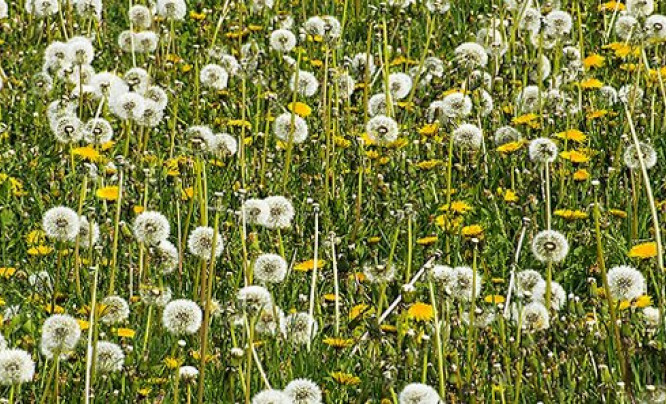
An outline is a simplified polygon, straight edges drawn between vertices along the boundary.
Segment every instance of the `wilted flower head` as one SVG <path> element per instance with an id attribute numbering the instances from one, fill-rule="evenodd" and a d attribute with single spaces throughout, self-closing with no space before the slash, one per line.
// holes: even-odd
<path id="1" fill-rule="evenodd" d="M 213 250 L 214 248 L 215 257 L 220 257 L 224 247 L 222 238 L 218 231 L 217 235 L 212 227 L 198 226 L 191 234 L 188 239 L 188 248 L 191 254 L 195 255 L 195 256 L 205 260 L 210 260 L 213 254 Z"/>
<path id="2" fill-rule="evenodd" d="M 52 208 L 45 212 L 42 222 L 42 226 L 47 237 L 60 241 L 73 241 L 79 233 L 80 223 L 78 214 L 70 208 L 60 206 Z"/>
<path id="3" fill-rule="evenodd" d="M 646 293 L 647 287 L 645 279 L 641 272 L 634 268 L 629 266 L 622 265 L 620 266 L 615 266 L 608 271 L 607 277 L 611 295 L 615 300 L 632 300 Z"/>
<path id="4" fill-rule="evenodd" d="M 267 283 L 279 283 L 283 281 L 287 273 L 288 267 L 286 260 L 279 255 L 275 254 L 260 254 L 254 262 L 253 271 L 255 279 L 260 282 Z"/>
<path id="5" fill-rule="evenodd" d="M 176 335 L 194 334 L 199 330 L 202 320 L 202 312 L 199 306 L 193 301 L 186 299 L 177 299 L 168 303 L 164 309 L 162 318 L 163 324 L 169 333 Z"/>
<path id="6" fill-rule="evenodd" d="M 133 226 L 133 231 L 136 238 L 140 243 L 151 244 L 158 244 L 163 240 L 167 239 L 170 233 L 170 226 L 166 217 L 159 212 L 153 211 L 144 211 L 135 218 Z"/>
<path id="7" fill-rule="evenodd" d="M 291 399 L 293 404 L 318 404 L 322 403 L 322 396 L 321 389 L 313 382 L 310 380 L 301 378 L 292 380 L 284 389 L 284 393 Z"/>
<path id="8" fill-rule="evenodd" d="M 292 203 L 286 198 L 282 196 L 271 196 L 264 199 L 268 206 L 268 217 L 261 224 L 266 227 L 271 229 L 284 228 L 290 227 L 295 213 Z"/>
<path id="9" fill-rule="evenodd" d="M 65 355 L 74 349 L 80 338 L 81 334 L 81 329 L 78 322 L 71 316 L 64 314 L 55 314 L 46 319 L 43 325 L 42 330 L 41 349 L 44 355 L 50 358 L 56 355 Z"/>
<path id="10" fill-rule="evenodd" d="M 569 250 L 569 245 L 565 236 L 560 232 L 553 230 L 545 230 L 535 234 L 532 244 L 532 251 L 536 259 L 542 262 L 550 262 L 557 263 L 564 260 Z"/>
<path id="11" fill-rule="evenodd" d="M 467 266 L 461 266 L 453 268 L 453 275 L 451 285 L 451 290 L 452 296 L 458 299 L 469 301 L 474 297 L 478 297 L 481 292 L 482 282 L 481 276 L 477 271 L 476 275 L 472 268 Z"/>
<path id="12" fill-rule="evenodd" d="M 310 97 L 316 94 L 319 87 L 319 83 L 317 79 L 313 73 L 306 71 L 301 70 L 298 72 L 294 72 L 290 80 L 289 85 L 291 91 L 295 91 L 296 76 L 298 76 L 298 93 L 303 96 Z"/>
<path id="13" fill-rule="evenodd" d="M 102 310 L 99 317 L 100 321 L 106 324 L 117 324 L 126 320 L 129 316 L 130 310 L 127 301 L 123 298 L 116 295 L 108 296 L 101 300 Z"/>
<path id="14" fill-rule="evenodd" d="M 552 163 L 556 158 L 558 154 L 558 150 L 556 144 L 549 139 L 545 138 L 538 138 L 531 141 L 529 145 L 529 156 L 532 161 L 539 163 Z"/>
<path id="15" fill-rule="evenodd" d="M 290 138 L 294 144 L 299 144 L 306 140 L 308 133 L 308 127 L 306 121 L 298 115 L 286 112 L 276 118 L 273 124 L 274 133 L 277 138 L 284 142 L 289 142 Z"/>
<path id="16" fill-rule="evenodd" d="M 633 143 L 626 148 L 623 157 L 625 165 L 632 170 L 637 170 L 641 168 L 640 158 L 641 156 L 646 169 L 651 169 L 657 164 L 657 154 L 654 148 L 650 145 L 646 143 L 641 142 L 639 143 L 640 149 L 640 157 L 639 154 L 639 149 Z"/>
<path id="17" fill-rule="evenodd" d="M 29 353 L 20 349 L 7 349 L 3 350 L 0 350 L 0 385 L 9 386 L 13 386 L 32 381 L 35 369 L 35 365 Z"/>
<path id="18" fill-rule="evenodd" d="M 242 309 L 252 313 L 257 313 L 261 310 L 272 308 L 273 302 L 272 297 L 270 293 L 267 289 L 261 286 L 251 285 L 241 288 L 237 293 L 237 300 L 239 305 Z"/>
<path id="19" fill-rule="evenodd" d="M 122 370 L 125 358 L 125 356 L 120 346 L 114 343 L 106 341 L 99 341 L 96 346 L 95 355 L 96 353 L 95 362 L 96 369 L 100 374 L 118 372 Z"/>
<path id="20" fill-rule="evenodd" d="M 368 137 L 379 144 L 387 144 L 395 141 L 398 137 L 399 129 L 397 122 L 391 117 L 383 115 L 377 115 L 370 119 L 366 124 L 366 132 Z"/>
<path id="21" fill-rule="evenodd" d="M 437 391 L 431 387 L 427 385 L 419 383 L 411 383 L 404 387 L 398 398 L 399 404 L 438 404 L 441 402 Z"/>

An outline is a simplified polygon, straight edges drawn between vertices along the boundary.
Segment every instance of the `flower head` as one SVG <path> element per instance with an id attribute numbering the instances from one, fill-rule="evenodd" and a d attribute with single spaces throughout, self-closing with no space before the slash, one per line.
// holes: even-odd
<path id="1" fill-rule="evenodd" d="M 35 370 L 35 364 L 28 352 L 20 349 L 7 349 L 3 350 L 0 350 L 0 384 L 6 386 L 18 385 L 24 383 L 30 382 L 33 378 Z"/>
<path id="2" fill-rule="evenodd" d="M 564 260 L 569 250 L 569 245 L 565 236 L 560 232 L 553 230 L 545 230 L 538 233 L 535 236 L 532 243 L 532 251 L 536 259 L 542 262 L 550 262 L 557 263 Z"/>
<path id="3" fill-rule="evenodd" d="M 99 341 L 97 344 L 95 353 L 96 353 L 95 363 L 96 369 L 99 373 L 110 373 L 122 371 L 125 356 L 120 346 L 114 343 L 106 341 Z"/>
<path id="4" fill-rule="evenodd" d="M 133 226 L 133 231 L 136 238 L 139 242 L 147 244 L 157 244 L 167 239 L 170 233 L 170 226 L 166 217 L 161 213 L 154 211 L 146 211 L 141 213 L 135 218 Z"/>
<path id="5" fill-rule="evenodd" d="M 275 254 L 260 254 L 255 261 L 253 268 L 253 273 L 257 281 L 265 283 L 279 283 L 283 281 L 287 273 L 288 267 L 286 260 L 279 255 Z"/>
<path id="6" fill-rule="evenodd" d="M 193 301 L 186 299 L 179 299 L 169 302 L 165 307 L 162 318 L 163 324 L 167 331 L 175 335 L 195 334 L 200 328 L 202 320 L 202 312 L 199 306 Z"/>
<path id="7" fill-rule="evenodd" d="M 301 378 L 292 380 L 284 389 L 284 393 L 291 399 L 293 404 L 318 404 L 322 403 L 322 395 L 320 387 L 310 380 Z"/>
<path id="8" fill-rule="evenodd" d="M 46 319 L 43 325 L 42 330 L 41 348 L 44 355 L 50 358 L 56 355 L 65 355 L 74 349 L 80 338 L 81 334 L 81 329 L 78 322 L 71 316 L 64 314 L 55 314 Z"/>
<path id="9" fill-rule="evenodd" d="M 271 196 L 264 199 L 268 206 L 268 216 L 261 224 L 269 229 L 286 228 L 290 227 L 295 213 L 292 203 L 286 198 L 282 196 Z"/>
<path id="10" fill-rule="evenodd" d="M 437 391 L 431 387 L 427 385 L 419 383 L 411 383 L 404 387 L 398 398 L 399 404 L 438 404 L 441 402 Z"/>
<path id="11" fill-rule="evenodd" d="M 42 222 L 42 226 L 47 237 L 60 241 L 73 241 L 79 233 L 80 227 L 80 220 L 78 214 L 70 208 L 60 206 L 52 208 L 45 212 Z"/>
<path id="12" fill-rule="evenodd" d="M 219 257 L 222 253 L 224 247 L 222 238 L 218 231 L 217 235 L 212 227 L 199 226 L 191 233 L 188 239 L 188 250 L 194 255 L 205 260 L 210 260 L 213 254 L 214 249 L 215 257 Z"/>
<path id="13" fill-rule="evenodd" d="M 607 275 L 610 292 L 613 298 L 620 301 L 626 300 L 630 301 L 646 293 L 647 287 L 643 274 L 633 267 L 622 265 L 620 266 L 615 266 L 609 270 Z"/>

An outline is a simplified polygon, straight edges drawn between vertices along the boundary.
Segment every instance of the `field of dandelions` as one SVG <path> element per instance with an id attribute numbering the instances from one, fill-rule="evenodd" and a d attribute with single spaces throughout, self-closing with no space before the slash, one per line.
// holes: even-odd
<path id="1" fill-rule="evenodd" d="M 666 403 L 666 277 L 662 234 L 666 226 L 666 2 L 658 0 L 244 0 L 0 0 L 0 403 L 242 403 L 247 404 Z"/>

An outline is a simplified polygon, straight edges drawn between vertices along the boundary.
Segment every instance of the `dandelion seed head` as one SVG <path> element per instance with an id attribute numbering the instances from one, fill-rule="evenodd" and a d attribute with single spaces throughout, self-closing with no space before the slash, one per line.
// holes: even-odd
<path id="1" fill-rule="evenodd" d="M 157 0 L 157 14 L 169 20 L 183 20 L 186 15 L 186 4 L 184 0 Z"/>
<path id="2" fill-rule="evenodd" d="M 284 389 L 284 393 L 291 399 L 293 404 L 318 404 L 322 403 L 322 395 L 321 390 L 317 384 L 308 379 L 301 378 L 292 380 Z"/>
<path id="3" fill-rule="evenodd" d="M 538 138 L 531 141 L 529 145 L 529 156 L 532 161 L 543 164 L 546 163 L 550 163 L 554 162 L 558 154 L 557 146 L 554 142 L 549 139 L 545 138 Z"/>
<path id="4" fill-rule="evenodd" d="M 628 0 L 626 3 L 626 8 L 627 12 L 633 16 L 638 17 L 644 17 L 649 15 L 654 12 L 654 0 Z"/>
<path id="5" fill-rule="evenodd" d="M 270 38 L 270 45 L 272 49 L 276 51 L 281 53 L 285 53 L 289 52 L 296 46 L 297 40 L 295 35 L 290 30 L 284 29 L 277 29 L 271 33 Z"/>
<path id="6" fill-rule="evenodd" d="M 278 116 L 273 123 L 274 135 L 280 140 L 284 142 L 289 142 L 289 138 L 295 144 L 299 144 L 305 141 L 308 135 L 308 127 L 306 121 L 298 115 L 287 112 Z"/>
<path id="7" fill-rule="evenodd" d="M 265 221 L 261 222 L 262 225 L 270 229 L 281 229 L 290 227 L 295 214 L 295 213 L 292 203 L 286 198 L 282 196 L 271 196 L 264 199 L 268 206 L 268 216 Z"/>
<path id="8" fill-rule="evenodd" d="M 47 237 L 60 241 L 74 241 L 79 231 L 80 223 L 78 214 L 73 210 L 69 208 L 61 206 L 57 206 L 46 211 L 43 217 L 42 224 L 43 229 Z"/>
<path id="9" fill-rule="evenodd" d="M 0 350 L 0 385 L 11 386 L 22 384 L 32 381 L 35 370 L 35 364 L 28 352 L 20 349 L 7 349 L 3 350 Z"/>
<path id="10" fill-rule="evenodd" d="M 411 383 L 404 387 L 400 393 L 398 399 L 399 404 L 438 404 L 441 402 L 438 394 L 436 390 L 429 386 L 421 383 Z"/>
<path id="11" fill-rule="evenodd" d="M 186 335 L 196 333 L 200 328 L 202 320 L 202 312 L 199 306 L 193 301 L 186 299 L 179 299 L 169 302 L 164 309 L 162 319 L 163 324 L 169 333 L 176 335 Z"/>
<path id="12" fill-rule="evenodd" d="M 553 230 L 545 230 L 535 234 L 532 244 L 532 251 L 536 259 L 542 262 L 547 262 L 558 263 L 564 260 L 569 250 L 569 244 L 565 236 L 560 232 Z"/>
<path id="13" fill-rule="evenodd" d="M 623 265 L 612 267 L 608 272 L 607 277 L 610 291 L 613 298 L 620 301 L 626 300 L 630 301 L 646 293 L 647 287 L 645 279 L 642 273 L 633 267 Z"/>
<path id="14" fill-rule="evenodd" d="M 48 358 L 52 358 L 56 355 L 66 355 L 75 349 L 81 335 L 81 329 L 77 321 L 71 316 L 64 314 L 54 314 L 45 320 L 42 329 L 41 349 L 43 354 Z"/>
<path id="15" fill-rule="evenodd" d="M 379 144 L 387 144 L 393 142 L 398 139 L 399 128 L 397 122 L 391 117 L 383 115 L 376 115 L 367 122 L 365 127 L 367 135 L 370 139 Z"/>
<path id="16" fill-rule="evenodd" d="M 273 389 L 268 389 L 260 392 L 255 395 L 252 399 L 252 404 L 289 404 L 293 403 L 292 399 L 286 394 L 281 391 Z"/>
<path id="17" fill-rule="evenodd" d="M 177 247 L 167 240 L 163 240 L 153 249 L 153 253 L 151 257 L 151 264 L 162 270 L 162 273 L 166 275 L 172 273 L 178 266 L 180 260 Z"/>
<path id="18" fill-rule="evenodd" d="M 148 7 L 141 5 L 133 5 L 129 11 L 129 18 L 131 22 L 134 29 L 149 29 L 152 24 L 152 13 Z"/>
<path id="19" fill-rule="evenodd" d="M 208 64 L 203 67 L 200 72 L 200 81 L 203 86 L 210 87 L 218 91 L 227 88 L 229 75 L 227 71 L 221 66 L 216 64 Z"/>
<path id="20" fill-rule="evenodd" d="M 482 68 L 486 66 L 488 62 L 488 55 L 483 46 L 473 42 L 469 42 L 459 45 L 454 52 L 456 60 L 462 68 L 469 69 Z"/>
<path id="21" fill-rule="evenodd" d="M 412 78 L 408 75 L 404 73 L 399 72 L 390 74 L 388 78 L 388 87 L 392 97 L 397 100 L 400 100 L 408 96 L 412 88 Z"/>
<path id="22" fill-rule="evenodd" d="M 268 205 L 265 200 L 259 199 L 249 199 L 244 203 L 243 208 L 246 222 L 252 225 L 261 224 L 268 220 L 270 214 Z"/>
<path id="23" fill-rule="evenodd" d="M 116 295 L 112 295 L 104 298 L 101 302 L 103 309 L 100 314 L 100 321 L 105 324 L 118 324 L 128 319 L 130 312 L 129 305 L 125 299 Z"/>
<path id="24" fill-rule="evenodd" d="M 87 144 L 101 145 L 112 140 L 114 132 L 110 123 L 105 118 L 91 118 L 82 128 L 83 139 Z"/>
<path id="25" fill-rule="evenodd" d="M 452 296 L 458 299 L 466 301 L 471 301 L 474 295 L 478 298 L 481 292 L 482 282 L 481 274 L 475 273 L 472 268 L 467 266 L 458 266 L 453 269 L 453 279 L 451 285 L 451 290 Z"/>
<path id="26" fill-rule="evenodd" d="M 152 245 L 160 243 L 163 240 L 167 239 L 170 233 L 170 226 L 167 218 L 162 213 L 154 211 L 144 211 L 135 218 L 133 225 L 133 232 L 138 242 Z"/>
<path id="27" fill-rule="evenodd" d="M 523 296 L 527 293 L 534 294 L 534 289 L 536 285 L 543 281 L 543 278 L 540 273 L 536 271 L 531 269 L 527 269 L 519 272 L 516 275 L 516 292 L 518 296 Z"/>
<path id="28" fill-rule="evenodd" d="M 117 372 L 122 370 L 125 358 L 125 355 L 119 345 L 108 341 L 101 341 L 97 342 L 95 354 L 96 354 L 95 361 L 96 370 L 101 374 Z"/>
<path id="29" fill-rule="evenodd" d="M 77 143 L 84 136 L 81 129 L 82 123 L 78 117 L 71 115 L 66 115 L 57 119 L 53 128 L 54 135 L 57 141 L 63 144 Z"/>
<path id="30" fill-rule="evenodd" d="M 453 142 L 459 149 L 470 151 L 477 151 L 481 148 L 483 141 L 483 134 L 481 129 L 475 125 L 471 124 L 462 124 L 453 131 Z"/>
<path id="31" fill-rule="evenodd" d="M 319 87 L 319 83 L 316 77 L 313 73 L 307 71 L 301 70 L 299 72 L 295 72 L 291 77 L 289 84 L 290 91 L 295 91 L 296 75 L 298 75 L 298 92 L 301 96 L 308 97 L 314 96 L 317 92 Z"/>
<path id="32" fill-rule="evenodd" d="M 87 217 L 83 215 L 79 217 L 79 234 L 78 234 L 80 246 L 86 249 L 96 245 L 99 239 L 100 233 L 99 226 L 96 222 L 90 223 L 87 218 Z"/>
<path id="33" fill-rule="evenodd" d="M 363 272 L 369 282 L 376 283 L 386 283 L 391 282 L 395 278 L 396 270 L 395 266 L 392 263 L 391 265 L 385 264 L 369 264 L 364 266 Z"/>
<path id="34" fill-rule="evenodd" d="M 251 285 L 239 289 L 236 296 L 240 308 L 250 313 L 258 313 L 262 310 L 272 309 L 273 301 L 271 294 L 265 287 L 256 285 Z"/>
<path id="35" fill-rule="evenodd" d="M 646 169 L 651 169 L 657 164 L 657 154 L 655 149 L 647 143 L 639 142 L 640 150 L 640 156 L 639 155 L 639 149 L 633 143 L 626 148 L 623 157 L 624 162 L 627 167 L 632 170 L 637 170 L 641 168 L 640 158 L 641 157 Z"/>
<path id="36" fill-rule="evenodd" d="M 551 284 L 551 301 L 550 305 L 553 310 L 561 310 L 566 303 L 567 299 L 567 295 L 563 287 L 557 282 L 552 281 Z M 532 296 L 533 300 L 540 302 L 546 306 L 546 295 L 547 283 L 544 279 L 535 285 L 533 289 Z"/>
<path id="37" fill-rule="evenodd" d="M 224 248 L 223 239 L 219 232 L 215 234 L 215 230 L 212 227 L 200 226 L 193 230 L 188 239 L 188 249 L 190 253 L 199 258 L 206 260 L 210 260 L 214 250 L 215 257 L 219 257 L 222 253 Z"/>
<path id="38" fill-rule="evenodd" d="M 541 331 L 549 328 L 550 324 L 550 316 L 547 308 L 541 302 L 532 302 L 523 307 L 521 317 L 522 329 L 530 332 Z"/>
<path id="39" fill-rule="evenodd" d="M 287 273 L 288 267 L 286 260 L 279 255 L 275 254 L 261 254 L 256 259 L 253 268 L 253 273 L 257 282 L 268 283 L 279 283 L 283 281 Z"/>

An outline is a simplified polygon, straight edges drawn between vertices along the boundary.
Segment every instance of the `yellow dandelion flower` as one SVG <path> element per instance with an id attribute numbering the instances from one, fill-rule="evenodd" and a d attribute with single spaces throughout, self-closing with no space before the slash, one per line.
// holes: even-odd
<path id="1" fill-rule="evenodd" d="M 43 245 L 38 245 L 38 246 L 28 249 L 27 253 L 32 256 L 44 256 L 50 254 L 53 250 L 53 248 L 49 246 Z"/>
<path id="2" fill-rule="evenodd" d="M 428 321 L 432 319 L 434 314 L 433 307 L 429 304 L 424 303 L 420 302 L 416 302 L 410 306 L 407 313 L 409 318 L 418 321 Z"/>
<path id="3" fill-rule="evenodd" d="M 497 148 L 496 150 L 501 153 L 505 154 L 509 154 L 519 150 L 526 144 L 526 141 L 522 140 L 512 142 L 508 142 L 498 147 Z"/>
<path id="4" fill-rule="evenodd" d="M 310 116 L 312 112 L 312 110 L 307 104 L 300 102 L 293 103 L 293 102 L 288 105 L 288 109 L 292 112 L 304 118 Z"/>
<path id="5" fill-rule="evenodd" d="M 294 266 L 294 270 L 301 272 L 308 272 L 313 270 L 314 268 L 315 261 L 312 259 L 310 260 L 309 260 L 298 263 Z M 318 270 L 322 269 L 326 264 L 325 260 L 318 259 L 320 260 L 317 260 L 317 266 Z"/>
<path id="6" fill-rule="evenodd" d="M 26 243 L 29 245 L 34 245 L 42 243 L 45 239 L 45 234 L 43 230 L 37 229 L 32 231 L 26 235 Z"/>
<path id="7" fill-rule="evenodd" d="M 189 15 L 190 15 L 190 18 L 199 21 L 205 19 L 205 13 L 198 13 L 194 11 L 191 11 Z"/>
<path id="8" fill-rule="evenodd" d="M 592 120 L 600 118 L 608 114 L 608 111 L 604 109 L 600 109 L 602 110 L 593 110 L 587 113 L 586 115 L 586 119 L 588 120 Z"/>
<path id="9" fill-rule="evenodd" d="M 115 201 L 118 199 L 119 195 L 119 187 L 117 186 L 107 186 L 102 188 L 101 188 L 96 191 L 96 196 L 100 199 L 108 201 Z"/>
<path id="10" fill-rule="evenodd" d="M 181 361 L 176 358 L 171 357 L 167 357 L 164 359 L 164 363 L 168 369 L 175 369 L 179 367 L 181 363 Z"/>
<path id="11" fill-rule="evenodd" d="M 435 235 L 432 236 L 430 236 L 417 239 L 416 242 L 419 245 L 428 246 L 433 244 L 437 242 L 439 238 Z"/>
<path id="12" fill-rule="evenodd" d="M 650 296 L 646 295 L 642 295 L 637 298 L 636 298 L 634 302 L 634 306 L 638 308 L 643 308 L 648 307 L 652 305 L 652 299 Z"/>
<path id="13" fill-rule="evenodd" d="M 603 87 L 603 83 L 599 80 L 595 78 L 590 78 L 581 82 L 580 85 L 582 89 L 590 90 L 591 89 L 598 89 L 602 87 Z"/>
<path id="14" fill-rule="evenodd" d="M 505 299 L 502 295 L 488 295 L 486 296 L 485 296 L 484 300 L 486 303 L 495 304 L 499 304 L 504 303 Z"/>
<path id="15" fill-rule="evenodd" d="M 442 211 L 451 211 L 460 214 L 464 214 L 468 212 L 473 210 L 473 207 L 463 201 L 453 201 L 450 205 L 446 204 L 440 207 L 439 210 Z"/>
<path id="16" fill-rule="evenodd" d="M 16 270 L 16 268 L 12 267 L 0 267 L 0 277 L 2 277 L 6 279 L 8 279 L 15 274 Z"/>
<path id="17" fill-rule="evenodd" d="M 626 9 L 625 5 L 618 1 L 611 0 L 598 6 L 598 11 L 602 12 L 611 11 L 609 12 L 622 11 Z"/>
<path id="18" fill-rule="evenodd" d="M 339 384 L 347 386 L 353 386 L 357 385 L 361 382 L 360 378 L 351 374 L 342 372 L 331 372 L 331 377 Z"/>
<path id="19" fill-rule="evenodd" d="M 582 143 L 586 141 L 587 137 L 584 133 L 577 129 L 572 129 L 559 133 L 555 136 L 563 140 L 570 140 L 575 142 Z"/>
<path id="20" fill-rule="evenodd" d="M 334 136 L 334 142 L 337 147 L 345 149 L 350 147 L 352 142 L 350 142 L 352 141 L 341 136 Z"/>
<path id="21" fill-rule="evenodd" d="M 461 231 L 463 236 L 469 238 L 474 237 L 481 238 L 483 235 L 483 228 L 481 225 L 475 224 L 474 225 L 464 226 Z"/>
<path id="22" fill-rule="evenodd" d="M 568 151 L 564 151 L 560 153 L 560 157 L 573 163 L 585 163 L 589 162 L 590 158 L 588 155 L 581 151 L 577 150 L 570 150 Z"/>
<path id="23" fill-rule="evenodd" d="M 578 210 L 562 209 L 558 209 L 560 210 L 556 210 L 552 213 L 556 216 L 561 217 L 567 220 L 575 220 L 584 219 L 588 218 L 588 214 L 586 212 Z"/>
<path id="24" fill-rule="evenodd" d="M 381 237 L 377 236 L 372 236 L 367 239 L 368 244 L 375 244 L 381 241 Z"/>
<path id="25" fill-rule="evenodd" d="M 576 181 L 585 181 L 589 179 L 590 175 L 588 171 L 584 169 L 580 169 L 573 173 L 573 179 Z"/>
<path id="26" fill-rule="evenodd" d="M 519 116 L 513 118 L 512 121 L 513 124 L 518 125 L 530 124 L 538 118 L 538 115 L 537 115 L 533 113 L 523 115 Z"/>
<path id="27" fill-rule="evenodd" d="M 431 123 L 433 124 L 428 124 L 419 129 L 418 133 L 422 135 L 428 136 L 432 136 L 436 134 L 440 125 L 437 123 Z"/>
<path id="28" fill-rule="evenodd" d="M 351 339 L 328 337 L 323 340 L 323 343 L 331 347 L 338 349 L 346 348 L 352 346 L 355 340 Z"/>
<path id="29" fill-rule="evenodd" d="M 583 60 L 583 64 L 585 68 L 589 69 L 593 67 L 595 68 L 599 68 L 603 66 L 604 64 L 605 58 L 602 56 L 597 54 L 593 54 L 588 56 Z"/>
<path id="30" fill-rule="evenodd" d="M 133 329 L 125 328 L 119 328 L 116 330 L 116 334 L 118 337 L 133 338 L 134 338 L 135 334 L 135 332 Z"/>
<path id="31" fill-rule="evenodd" d="M 76 156 L 80 157 L 85 160 L 92 162 L 98 161 L 100 158 L 100 154 L 93 148 L 89 146 L 79 147 L 72 149 L 72 154 Z"/>
<path id="32" fill-rule="evenodd" d="M 357 318 L 361 315 L 364 315 L 372 313 L 375 310 L 366 304 L 359 304 L 352 307 L 349 314 L 349 320 L 353 320 Z"/>
<path id="33" fill-rule="evenodd" d="M 620 310 L 625 310 L 631 307 L 631 302 L 627 300 L 625 300 L 620 302 L 619 307 Z"/>
<path id="34" fill-rule="evenodd" d="M 440 160 L 435 160 L 437 159 L 433 160 L 428 160 L 415 163 L 415 166 L 423 170 L 429 170 L 438 166 L 444 163 Z"/>
<path id="35" fill-rule="evenodd" d="M 656 242 L 649 242 L 643 243 L 632 247 L 628 253 L 628 257 L 633 258 L 638 258 L 643 259 L 652 258 L 657 256 L 657 246 Z"/>
<path id="36" fill-rule="evenodd" d="M 328 302 L 334 302 L 336 299 L 336 295 L 333 293 L 328 293 L 323 295 L 324 300 Z"/>
<path id="37" fill-rule="evenodd" d="M 397 332 L 397 328 L 395 325 L 389 324 L 382 324 L 380 327 L 381 330 L 385 332 L 391 333 L 395 333 Z"/>
<path id="38" fill-rule="evenodd" d="M 517 202 L 520 200 L 519 199 L 513 190 L 509 189 L 508 189 L 503 192 L 503 199 L 504 201 L 510 203 Z"/>
<path id="39" fill-rule="evenodd" d="M 625 218 L 627 217 L 627 213 L 625 211 L 618 209 L 609 209 L 609 212 L 612 216 L 624 219 Z"/>

